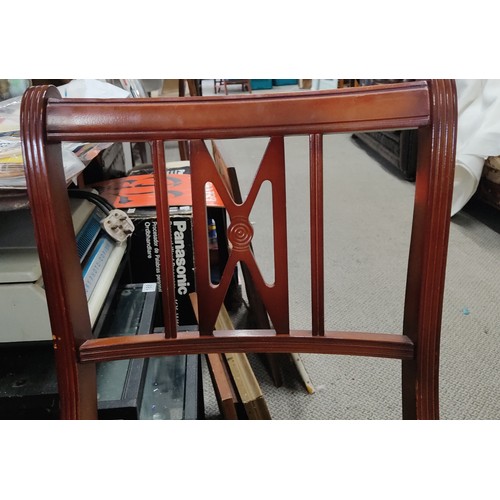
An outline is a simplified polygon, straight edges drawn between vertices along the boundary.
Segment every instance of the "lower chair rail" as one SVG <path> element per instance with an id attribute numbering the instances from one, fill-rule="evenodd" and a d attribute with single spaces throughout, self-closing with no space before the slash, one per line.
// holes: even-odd
<path id="1" fill-rule="evenodd" d="M 306 330 L 294 330 L 287 334 L 278 334 L 273 330 L 245 330 L 229 331 L 219 330 L 213 332 L 213 336 L 202 335 L 198 332 L 179 332 L 177 338 L 168 339 L 161 333 L 93 339 L 85 341 L 80 347 L 80 363 L 97 362 L 134 358 L 185 354 L 239 352 L 294 353 L 310 353 L 367 356 L 408 360 L 413 359 L 415 350 L 413 342 L 405 335 L 382 333 L 329 331 L 323 336 L 313 336 L 311 332 Z"/>

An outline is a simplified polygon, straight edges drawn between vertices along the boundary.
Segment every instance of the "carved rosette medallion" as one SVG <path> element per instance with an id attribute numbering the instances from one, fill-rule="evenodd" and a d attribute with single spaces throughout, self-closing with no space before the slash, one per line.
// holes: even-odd
<path id="1" fill-rule="evenodd" d="M 233 219 L 228 229 L 228 238 L 232 245 L 233 245 L 233 249 L 241 251 L 248 249 L 254 234 L 253 228 L 246 217 L 238 217 Z"/>

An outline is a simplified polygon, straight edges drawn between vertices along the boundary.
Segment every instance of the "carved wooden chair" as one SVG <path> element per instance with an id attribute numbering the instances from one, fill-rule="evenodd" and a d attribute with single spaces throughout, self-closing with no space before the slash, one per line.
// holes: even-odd
<path id="1" fill-rule="evenodd" d="M 21 130 L 28 189 L 50 315 L 56 359 L 62 418 L 93 418 L 97 416 L 95 363 L 103 361 L 177 354 L 241 352 L 278 353 L 317 353 L 402 359 L 402 386 L 403 418 L 439 418 L 438 383 L 441 320 L 454 171 L 456 131 L 456 98 L 454 80 L 431 80 L 406 83 L 293 94 L 98 100 L 62 99 L 54 86 L 31 87 L 24 95 L 21 113 Z M 384 333 L 325 331 L 325 303 L 324 284 L 322 142 L 324 134 L 406 128 L 418 128 L 418 164 L 402 333 Z M 108 338 L 93 338 L 71 218 L 61 158 L 61 141 L 111 142 L 116 141 L 148 141 L 152 143 L 159 235 L 161 245 L 162 302 L 165 321 L 164 333 Z M 164 149 L 164 140 L 191 140 L 191 155 L 195 261 L 199 314 L 199 332 L 177 333 L 176 322 Z M 310 161 L 311 300 L 312 326 L 306 331 L 290 330 L 287 257 L 286 200 L 284 177 L 284 136 L 309 135 Z M 217 139 L 270 136 L 268 148 L 247 199 L 241 205 L 234 202 L 215 168 L 202 139 Z M 236 263 L 245 262 L 268 311 L 273 330 L 214 331 L 214 325 Z M 248 214 L 264 181 L 272 183 L 275 279 L 271 285 L 264 282 L 251 250 L 252 230 Z M 220 282 L 216 287 L 210 281 L 204 185 L 209 181 L 215 185 L 226 206 L 230 221 L 227 233 L 232 249 Z"/>

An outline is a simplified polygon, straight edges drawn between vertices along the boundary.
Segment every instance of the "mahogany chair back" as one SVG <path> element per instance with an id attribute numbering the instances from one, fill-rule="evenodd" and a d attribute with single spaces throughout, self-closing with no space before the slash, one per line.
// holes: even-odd
<path id="1" fill-rule="evenodd" d="M 297 93 L 175 98 L 101 99 L 62 99 L 54 86 L 31 87 L 24 95 L 21 112 L 21 133 L 29 196 L 45 286 L 55 350 L 62 418 L 93 418 L 97 416 L 95 363 L 130 358 L 180 354 L 246 352 L 273 353 L 319 353 L 402 359 L 403 418 L 439 418 L 438 379 L 441 320 L 454 171 L 456 134 L 456 96 L 454 80 L 430 80 L 394 84 Z M 418 128 L 417 174 L 402 333 L 383 333 L 325 330 L 323 188 L 323 138 L 324 134 Z M 149 142 L 152 146 L 159 239 L 161 251 L 162 308 L 165 320 L 164 333 L 101 338 L 93 336 L 72 224 L 61 154 L 61 141 L 98 142 Z M 308 330 L 290 330 L 286 206 L 284 136 L 305 135 L 309 137 L 310 178 L 311 326 Z M 164 140 L 190 141 L 194 250 L 199 316 L 199 332 L 177 332 Z M 203 140 L 269 136 L 268 147 L 246 200 L 236 204 L 216 168 Z M 269 315 L 272 330 L 214 331 L 214 325 L 237 262 L 245 262 Z M 224 202 L 230 220 L 227 235 L 231 250 L 219 284 L 213 285 L 210 279 L 205 192 L 205 183 L 212 182 Z M 270 284 L 263 279 L 252 250 L 253 227 L 248 217 L 262 184 L 267 181 L 273 186 L 270 214 L 274 221 L 274 282 Z"/>

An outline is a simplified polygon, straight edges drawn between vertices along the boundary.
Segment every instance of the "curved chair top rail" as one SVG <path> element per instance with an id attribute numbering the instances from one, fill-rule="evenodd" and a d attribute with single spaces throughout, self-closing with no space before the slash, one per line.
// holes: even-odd
<path id="1" fill-rule="evenodd" d="M 232 97 L 222 96 L 175 98 L 92 99 L 50 98 L 47 104 L 46 136 L 48 141 L 132 141 L 192 139 L 211 139 L 262 136 L 346 132 L 373 130 L 413 128 L 429 124 L 430 112 L 428 85 L 426 81 L 418 81 L 368 87 L 338 89 L 333 92 L 326 91 L 304 92 L 275 95 L 269 94 L 255 94 Z"/>

